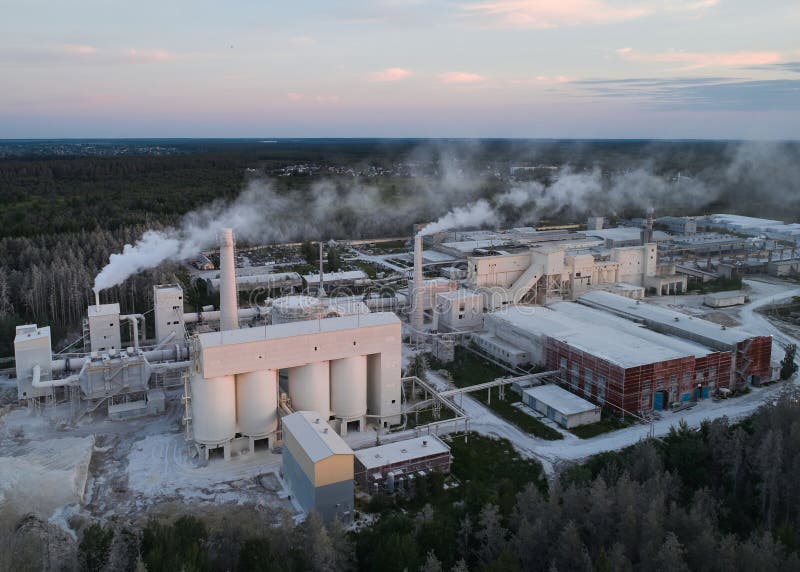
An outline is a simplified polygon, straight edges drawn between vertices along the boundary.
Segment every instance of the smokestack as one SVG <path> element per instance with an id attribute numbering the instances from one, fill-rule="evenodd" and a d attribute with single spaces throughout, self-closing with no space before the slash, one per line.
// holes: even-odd
<path id="1" fill-rule="evenodd" d="M 424 324 L 424 313 L 422 295 L 423 272 L 422 269 L 423 259 L 422 255 L 423 249 L 421 232 L 414 235 L 414 251 L 413 284 L 410 289 L 411 301 L 411 312 L 410 321 L 411 325 L 414 330 L 421 330 Z"/>
<path id="2" fill-rule="evenodd" d="M 322 241 L 320 239 L 319 246 L 319 279 L 318 298 L 322 298 L 326 297 L 326 293 L 324 289 L 324 278 L 323 245 Z"/>
<path id="3" fill-rule="evenodd" d="M 238 314 L 236 275 L 235 275 L 234 240 L 232 229 L 222 229 L 219 234 L 220 256 L 220 331 L 239 329 Z"/>
<path id="4" fill-rule="evenodd" d="M 640 235 L 643 246 L 644 245 L 652 242 L 654 222 L 654 209 L 651 207 L 646 210 L 646 217 L 642 227 Z"/>

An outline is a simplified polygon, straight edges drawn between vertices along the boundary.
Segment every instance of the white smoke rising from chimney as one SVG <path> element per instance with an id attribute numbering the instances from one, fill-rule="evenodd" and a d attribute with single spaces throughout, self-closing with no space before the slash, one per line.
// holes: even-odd
<path id="1" fill-rule="evenodd" d="M 420 236 L 425 236 L 446 230 L 457 228 L 471 227 L 489 225 L 493 225 L 498 222 L 498 218 L 493 206 L 486 199 L 481 199 L 471 204 L 455 208 L 434 222 L 428 225 L 420 232 Z"/>
<path id="2" fill-rule="evenodd" d="M 219 202 L 186 215 L 178 226 L 161 231 L 147 231 L 134 245 L 126 245 L 121 253 L 111 255 L 109 262 L 95 278 L 95 291 L 115 286 L 134 274 L 167 261 L 186 260 L 215 245 L 217 230 L 231 227 L 240 241 L 265 243 L 328 237 L 372 237 L 401 232 L 420 220 L 437 220 L 423 230 L 423 235 L 449 229 L 486 226 L 518 226 L 557 216 L 579 219 L 587 214 L 604 215 L 641 211 L 654 206 L 661 213 L 699 214 L 706 206 L 723 197 L 731 196 L 776 204 L 800 202 L 792 191 L 797 188 L 797 151 L 788 151 L 775 145 L 747 144 L 731 146 L 727 165 L 671 180 L 655 173 L 656 169 L 649 163 L 635 165 L 623 172 L 603 173 L 600 168 L 578 172 L 567 166 L 560 169 L 549 186 L 536 182 L 514 183 L 501 193 L 490 194 L 497 181 L 487 181 L 485 169 L 480 169 L 481 145 L 476 144 L 456 153 L 447 147 L 435 144 L 418 146 L 405 159 L 415 177 L 410 189 L 399 192 L 353 180 L 316 180 L 306 192 L 279 193 L 269 182 L 252 181 L 234 202 Z M 525 162 L 533 161 L 529 152 L 523 149 Z"/>

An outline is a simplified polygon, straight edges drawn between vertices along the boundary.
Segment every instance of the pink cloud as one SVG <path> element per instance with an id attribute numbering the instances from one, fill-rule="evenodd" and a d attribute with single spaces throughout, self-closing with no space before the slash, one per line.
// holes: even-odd
<path id="1" fill-rule="evenodd" d="M 89 55 L 93 54 L 97 52 L 96 48 L 92 46 L 83 44 L 68 44 L 62 46 L 61 49 L 64 53 L 72 55 L 82 56 Z"/>
<path id="2" fill-rule="evenodd" d="M 541 83 L 552 84 L 568 83 L 571 79 L 565 75 L 547 76 L 540 75 L 535 77 L 536 81 Z"/>
<path id="3" fill-rule="evenodd" d="M 126 59 L 135 62 L 155 62 L 172 61 L 178 58 L 175 53 L 161 49 L 129 49 L 126 54 Z"/>
<path id="4" fill-rule="evenodd" d="M 720 67 L 739 67 L 771 64 L 781 61 L 781 54 L 777 52 L 761 51 L 715 52 L 707 52 L 703 53 L 678 51 L 654 52 L 639 52 L 627 47 L 616 50 L 617 55 L 625 61 L 649 63 L 661 63 L 680 64 L 687 68 Z"/>
<path id="5" fill-rule="evenodd" d="M 616 6 L 603 0 L 497 0 L 495 1 L 484 1 L 463 6 L 465 10 L 478 16 L 490 18 L 495 25 L 510 27 L 542 29 L 569 26 L 601 25 L 628 21 L 643 17 L 653 11 L 651 7 L 643 3 L 620 6 Z"/>
<path id="6" fill-rule="evenodd" d="M 483 0 L 461 6 L 466 12 L 482 18 L 490 25 L 504 27 L 542 29 L 572 26 L 590 26 L 620 23 L 638 19 L 657 12 L 700 12 L 718 4 L 719 0 L 640 0 L 621 4 L 606 0 Z"/>
<path id="7" fill-rule="evenodd" d="M 322 94 L 314 95 L 308 95 L 303 93 L 291 92 L 286 95 L 288 99 L 293 102 L 311 102 L 321 104 L 329 104 L 338 103 L 340 100 L 339 96 L 335 95 L 326 95 Z"/>
<path id="8" fill-rule="evenodd" d="M 412 71 L 403 68 L 395 67 L 390 68 L 386 68 L 380 71 L 370 74 L 370 80 L 376 82 L 390 82 L 403 80 L 412 75 Z"/>
<path id="9" fill-rule="evenodd" d="M 451 84 L 469 84 L 482 82 L 486 80 L 486 77 L 475 73 L 463 72 L 455 71 L 457 72 L 448 72 L 440 74 L 439 78 L 442 83 Z"/>

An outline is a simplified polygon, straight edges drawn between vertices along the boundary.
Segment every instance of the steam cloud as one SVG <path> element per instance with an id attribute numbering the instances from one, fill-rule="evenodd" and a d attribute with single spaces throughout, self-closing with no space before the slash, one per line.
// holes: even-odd
<path id="1" fill-rule="evenodd" d="M 314 183 L 307 192 L 280 193 L 269 181 L 251 181 L 235 201 L 215 203 L 186 215 L 178 226 L 162 231 L 148 231 L 134 244 L 125 246 L 122 253 L 111 255 L 108 265 L 96 276 L 94 291 L 116 286 L 132 275 L 165 262 L 191 259 L 200 251 L 215 245 L 218 229 L 231 227 L 240 241 L 265 243 L 315 239 L 381 236 L 406 233 L 414 223 L 435 220 L 424 228 L 423 234 L 468 227 L 522 226 L 557 216 L 576 219 L 591 214 L 641 213 L 651 207 L 662 213 L 700 214 L 710 205 L 747 199 L 766 215 L 769 208 L 783 212 L 788 208 L 800 210 L 800 150 L 779 144 L 732 144 L 726 162 L 687 177 L 669 179 L 657 174 L 653 164 L 645 163 L 622 172 L 605 173 L 598 167 L 580 172 L 569 166 L 563 167 L 548 185 L 537 182 L 516 183 L 497 193 L 495 179 L 472 169 L 483 151 L 479 143 L 456 154 L 446 148 L 419 147 L 404 159 L 412 165 L 435 163 L 436 169 L 417 176 L 403 193 L 360 183 L 325 180 Z M 519 160 L 532 161 L 530 153 Z"/>

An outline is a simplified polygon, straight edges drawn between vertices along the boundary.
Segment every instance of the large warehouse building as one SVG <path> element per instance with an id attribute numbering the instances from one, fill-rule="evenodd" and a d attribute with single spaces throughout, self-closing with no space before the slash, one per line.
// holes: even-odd
<path id="1" fill-rule="evenodd" d="M 687 339 L 722 352 L 727 352 L 732 355 L 734 372 L 729 389 L 741 388 L 748 383 L 757 384 L 771 380 L 771 356 L 772 340 L 771 336 L 757 336 L 739 328 L 722 326 L 669 309 L 651 304 L 639 303 L 605 292 L 596 291 L 584 295 L 578 301 L 582 304 L 596 308 L 645 325 L 649 329 L 662 333 Z"/>
<path id="2" fill-rule="evenodd" d="M 690 319 L 707 335 L 691 337 L 680 332 L 663 330 L 605 311 L 570 302 L 559 302 L 548 308 L 529 306 L 509 307 L 485 316 L 485 332 L 475 336 L 478 347 L 500 360 L 509 362 L 508 356 L 529 355 L 531 361 L 551 370 L 560 370 L 562 383 L 572 391 L 596 403 L 631 412 L 647 412 L 666 408 L 675 403 L 708 398 L 720 388 L 739 389 L 742 383 L 770 379 L 770 338 L 755 337 L 732 327 L 722 331 L 719 326 L 697 319 Z M 594 292 L 637 307 L 649 305 L 604 292 Z M 720 331 L 728 343 L 711 340 L 711 330 Z M 491 344 L 481 343 L 484 339 L 503 341 L 493 346 L 503 351 L 496 355 Z M 509 347 L 518 349 L 516 355 Z"/>

